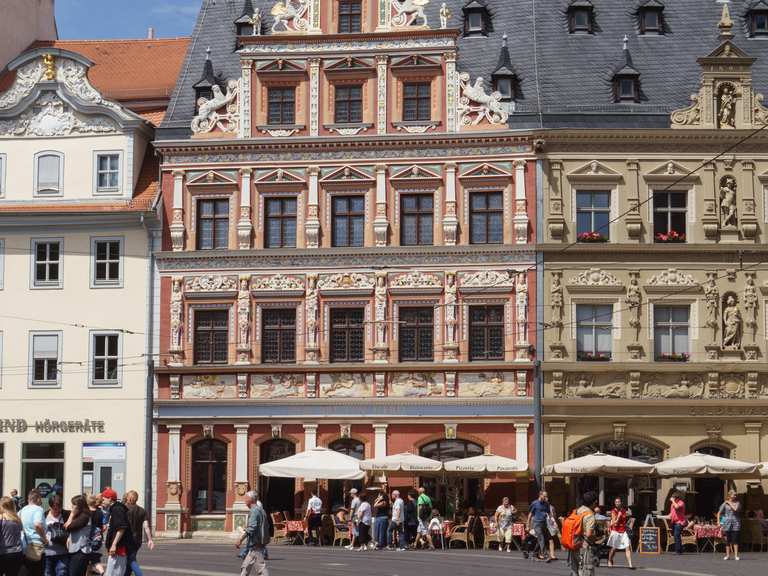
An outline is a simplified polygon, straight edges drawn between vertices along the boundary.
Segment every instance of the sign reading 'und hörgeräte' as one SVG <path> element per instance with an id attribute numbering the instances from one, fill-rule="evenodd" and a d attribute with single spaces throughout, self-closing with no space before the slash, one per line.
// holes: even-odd
<path id="1" fill-rule="evenodd" d="M 31 430 L 37 433 L 105 433 L 105 422 L 98 420 L 52 420 L 48 419 L 42 420 L 38 420 L 31 424 L 24 419 L 0 419 L 0 433 L 24 433 Z"/>

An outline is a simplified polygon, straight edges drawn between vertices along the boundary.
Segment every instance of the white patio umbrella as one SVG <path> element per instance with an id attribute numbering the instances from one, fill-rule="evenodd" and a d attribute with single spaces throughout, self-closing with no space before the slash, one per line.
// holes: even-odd
<path id="1" fill-rule="evenodd" d="M 454 476 L 476 476 L 481 477 L 507 475 L 518 475 L 528 471 L 528 466 L 513 459 L 492 454 L 483 454 L 477 456 L 445 462 L 444 465 L 446 472 Z"/>
<path id="2" fill-rule="evenodd" d="M 592 454 L 565 461 L 561 463 L 545 466 L 541 473 L 546 476 L 559 476 L 563 477 L 592 475 L 601 476 L 623 476 L 651 474 L 655 466 L 643 462 L 597 452 Z"/>
<path id="3" fill-rule="evenodd" d="M 667 477 L 679 476 L 684 477 L 704 477 L 711 476 L 735 478 L 740 477 L 744 478 L 755 477 L 759 475 L 759 464 L 735 460 L 696 452 L 690 454 L 663 461 L 657 464 L 655 470 L 657 475 Z"/>
<path id="4" fill-rule="evenodd" d="M 360 461 L 359 466 L 361 470 L 379 472 L 415 472 L 428 475 L 438 473 L 442 470 L 443 466 L 442 462 L 413 454 L 408 452 L 370 459 Z"/>
<path id="5" fill-rule="evenodd" d="M 275 477 L 323 479 L 358 480 L 365 477 L 365 473 L 360 470 L 359 460 L 341 453 L 321 447 L 316 447 L 289 457 L 264 464 L 259 466 L 259 474 L 269 477 Z"/>

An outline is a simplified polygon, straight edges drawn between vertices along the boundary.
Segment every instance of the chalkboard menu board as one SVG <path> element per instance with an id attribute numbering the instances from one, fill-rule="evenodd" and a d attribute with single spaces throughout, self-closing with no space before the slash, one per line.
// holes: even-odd
<path id="1" fill-rule="evenodd" d="M 660 529 L 657 527 L 652 527 L 644 526 L 639 528 L 639 542 L 638 551 L 640 554 L 653 555 L 658 555 L 661 553 L 660 540 Z"/>

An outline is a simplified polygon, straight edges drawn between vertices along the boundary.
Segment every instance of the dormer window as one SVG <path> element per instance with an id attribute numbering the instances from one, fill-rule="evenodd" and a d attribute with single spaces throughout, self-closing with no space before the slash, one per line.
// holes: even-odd
<path id="1" fill-rule="evenodd" d="M 462 8 L 464 15 L 464 36 L 486 36 L 491 29 L 491 21 L 489 12 L 484 2 L 480 0 L 472 0 Z"/>
<path id="2" fill-rule="evenodd" d="M 502 100 L 507 101 L 513 100 L 514 96 L 513 81 L 511 77 L 500 77 L 495 79 L 494 84 L 494 91 L 498 92 L 502 95 Z"/>
<path id="3" fill-rule="evenodd" d="M 663 6 L 657 2 L 651 2 L 640 8 L 638 13 L 639 17 L 640 33 L 644 35 L 663 34 Z"/>
<path id="4" fill-rule="evenodd" d="M 493 85 L 493 90 L 501 95 L 502 101 L 510 102 L 516 99 L 516 90 L 517 76 L 514 68 L 512 64 L 507 41 L 506 33 L 503 38 L 503 41 L 497 65 L 491 76 Z"/>
<path id="5" fill-rule="evenodd" d="M 236 32 L 238 36 L 252 36 L 260 33 L 260 30 L 255 32 L 255 23 L 260 22 L 260 18 L 254 18 L 255 14 L 256 14 L 251 0 L 246 0 L 243 9 L 241 16 L 235 21 Z"/>
<path id="6" fill-rule="evenodd" d="M 752 36 L 768 36 L 768 5 L 764 8 L 751 10 L 750 15 L 750 30 Z"/>
<path id="7" fill-rule="evenodd" d="M 206 58 L 200 80 L 193 85 L 195 92 L 195 114 L 198 113 L 200 103 L 202 98 L 210 101 L 213 97 L 213 87 L 216 85 L 221 85 L 221 80 L 214 72 L 213 64 L 210 58 L 211 50 L 209 46 L 206 50 Z"/>
<path id="8" fill-rule="evenodd" d="M 618 76 L 614 78 L 614 84 L 615 96 L 617 101 L 629 101 L 634 102 L 638 101 L 639 85 L 638 77 L 624 76 Z"/>
<path id="9" fill-rule="evenodd" d="M 593 32 L 593 6 L 589 0 L 576 0 L 568 7 L 569 27 L 569 32 L 573 34 L 577 33 L 590 34 Z"/>

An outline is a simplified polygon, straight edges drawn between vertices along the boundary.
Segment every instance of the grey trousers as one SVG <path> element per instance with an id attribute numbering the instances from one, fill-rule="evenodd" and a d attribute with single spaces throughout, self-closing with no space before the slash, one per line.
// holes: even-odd
<path id="1" fill-rule="evenodd" d="M 594 576 L 596 571 L 593 561 L 593 554 L 592 547 L 585 544 L 578 550 L 574 551 L 570 551 L 568 559 L 569 563 L 571 576 Z"/>
<path id="2" fill-rule="evenodd" d="M 269 576 L 269 572 L 264 557 L 264 549 L 260 547 L 258 548 L 252 548 L 245 557 L 241 566 L 240 576 Z"/>

